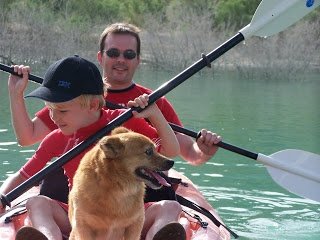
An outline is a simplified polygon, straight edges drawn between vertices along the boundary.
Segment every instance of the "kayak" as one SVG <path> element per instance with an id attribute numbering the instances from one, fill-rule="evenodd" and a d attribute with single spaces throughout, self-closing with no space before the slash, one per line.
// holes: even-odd
<path id="1" fill-rule="evenodd" d="M 14 240 L 15 238 L 16 232 L 22 227 L 31 225 L 28 216 L 27 211 L 25 207 L 26 200 L 31 197 L 37 195 L 39 192 L 39 187 L 33 187 L 25 193 L 12 202 L 11 205 L 12 207 L 5 212 L 4 214 L 0 215 L 0 239 L 7 240 Z"/>
<path id="2" fill-rule="evenodd" d="M 198 211 L 194 210 L 187 206 L 182 206 L 183 210 L 180 217 L 179 222 L 185 227 L 187 235 L 187 240 L 226 240 L 230 239 L 230 233 L 223 225 L 222 220 L 214 209 L 208 202 L 189 178 L 172 169 L 168 173 L 169 177 L 181 179 L 182 183 L 177 185 L 176 194 L 182 197 L 185 201 L 189 201 L 205 209 L 217 220 L 221 223 L 221 225 L 215 223 L 205 214 Z M 28 198 L 38 194 L 40 190 L 35 186 L 12 202 L 12 208 L 8 209 L 3 215 L 0 215 L 0 240 L 14 240 L 16 233 L 21 227 L 30 225 L 30 221 L 28 218 L 28 214 L 25 208 L 25 203 Z"/>
<path id="3" fill-rule="evenodd" d="M 188 227 L 185 227 L 187 235 L 187 240 L 227 240 L 231 238 L 229 231 L 222 225 L 218 226 L 210 219 L 205 215 L 197 211 L 193 210 L 186 206 L 182 206 L 185 213 L 181 214 L 179 222 L 183 225 Z M 191 180 L 182 174 L 172 169 L 170 169 L 168 175 L 170 177 L 181 179 L 183 184 L 179 184 L 176 190 L 176 194 L 177 194 L 209 211 L 219 222 L 223 224 L 223 222 L 215 210 L 208 202 L 202 194 L 192 182 Z M 197 221 L 189 215 L 193 216 L 196 215 L 198 219 L 201 219 L 201 222 Z M 202 227 L 203 224 L 206 227 Z"/>

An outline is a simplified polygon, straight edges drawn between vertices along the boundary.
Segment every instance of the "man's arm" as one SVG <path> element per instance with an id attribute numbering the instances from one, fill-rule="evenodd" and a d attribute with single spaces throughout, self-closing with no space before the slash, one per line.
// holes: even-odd
<path id="1" fill-rule="evenodd" d="M 211 159 L 217 150 L 218 148 L 212 144 L 221 141 L 221 137 L 216 134 L 206 130 L 202 130 L 202 134 L 200 138 L 196 142 L 190 137 L 186 135 L 178 133 L 176 134 L 180 147 L 180 156 L 189 163 L 193 165 L 199 165 L 204 163 Z M 168 122 L 182 126 L 182 124 L 178 116 L 174 110 L 172 105 L 165 97 L 161 97 L 157 102 L 159 108 L 165 117 Z"/>
<path id="2" fill-rule="evenodd" d="M 200 165 L 206 162 L 212 158 L 216 152 L 217 152 L 218 148 L 216 144 L 221 141 L 221 137 L 215 133 L 202 129 L 201 131 L 201 135 L 196 142 L 190 137 L 186 135 L 178 133 L 176 134 L 178 141 L 180 145 L 180 154 L 182 158 L 188 162 L 193 165 Z"/>

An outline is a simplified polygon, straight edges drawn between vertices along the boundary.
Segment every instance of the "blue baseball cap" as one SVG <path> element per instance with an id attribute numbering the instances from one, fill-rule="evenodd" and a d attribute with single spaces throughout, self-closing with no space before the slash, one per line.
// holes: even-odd
<path id="1" fill-rule="evenodd" d="M 33 97 L 41 99 L 48 102 L 56 103 L 69 101 L 81 95 L 85 94 L 98 95 L 103 94 L 103 81 L 99 70 L 95 64 L 85 59 L 76 55 L 70 57 L 64 58 L 50 65 L 45 74 L 44 79 L 40 87 L 39 87 L 24 97 Z"/>

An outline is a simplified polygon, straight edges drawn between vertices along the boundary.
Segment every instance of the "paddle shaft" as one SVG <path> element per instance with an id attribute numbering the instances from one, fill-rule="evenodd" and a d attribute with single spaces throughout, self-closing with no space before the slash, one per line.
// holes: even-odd
<path id="1" fill-rule="evenodd" d="M 224 149 L 258 161 L 262 163 L 268 167 L 268 166 L 276 168 L 285 172 L 291 173 L 316 182 L 320 183 L 320 179 L 319 174 L 315 174 L 303 168 L 297 168 L 291 165 L 284 161 L 278 161 L 281 160 L 285 160 L 280 158 L 276 158 L 272 156 L 268 156 L 260 153 L 255 153 L 239 147 L 221 141 L 216 145 Z M 198 138 L 199 133 L 193 131 L 182 127 L 175 124 L 170 123 L 171 128 L 175 131 L 179 132 L 194 138 Z M 285 151 L 290 151 L 289 149 Z M 293 151 L 295 150 L 290 150 Z"/>
<path id="2" fill-rule="evenodd" d="M 80 143 L 57 159 L 51 164 L 43 169 L 7 194 L 1 197 L 2 204 L 10 206 L 10 202 L 11 202 L 23 193 L 46 177 L 46 175 L 62 166 L 104 136 L 110 132 L 116 127 L 122 124 L 133 116 L 132 111 L 134 110 L 140 112 L 144 109 L 138 108 L 132 108 L 127 110 L 122 114 L 110 122 L 103 128 L 84 141 Z M 225 42 L 207 55 L 202 55 L 202 58 L 185 70 L 164 84 L 162 85 L 149 95 L 149 104 L 151 104 L 192 76 L 203 68 L 210 65 L 210 63 L 241 42 L 245 39 L 241 33 L 237 33 L 236 35 Z M 1 68 L 1 70 L 9 71 L 10 72 L 12 68 L 6 69 Z M 39 79 L 34 76 L 34 79 L 37 83 Z"/>
<path id="3" fill-rule="evenodd" d="M 14 73 L 14 68 L 0 63 L 0 70 L 7 72 L 14 75 L 22 77 L 22 75 L 20 75 L 15 72 Z M 41 84 L 43 81 L 43 79 L 42 78 L 35 75 L 29 74 L 28 79 L 29 77 L 29 80 L 33 81 L 33 82 Z"/>
<path id="4" fill-rule="evenodd" d="M 257 160 L 258 158 L 258 154 L 247 150 L 230 144 L 222 141 L 221 141 L 217 144 L 216 145 L 222 148 L 233 152 L 244 156 L 252 159 Z M 200 134 L 196 132 L 182 127 L 172 123 L 169 123 L 169 124 L 174 131 L 187 135 L 196 139 L 197 139 L 199 135 Z"/>

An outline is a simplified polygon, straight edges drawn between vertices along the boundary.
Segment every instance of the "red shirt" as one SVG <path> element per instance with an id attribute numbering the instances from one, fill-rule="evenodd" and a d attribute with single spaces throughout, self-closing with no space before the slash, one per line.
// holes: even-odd
<path id="1" fill-rule="evenodd" d="M 105 96 L 106 101 L 112 103 L 120 105 L 126 107 L 129 100 L 132 100 L 137 97 L 144 93 L 149 94 L 153 91 L 149 89 L 137 84 L 132 84 L 131 86 L 125 89 L 119 90 L 112 90 L 108 89 L 106 98 Z M 168 122 L 176 124 L 182 126 L 182 124 L 171 104 L 164 96 L 156 101 L 156 103 L 162 113 Z M 58 127 L 54 124 L 49 115 L 49 110 L 45 107 L 35 114 L 36 116 L 43 121 L 50 130 L 54 130 Z"/>
<path id="2" fill-rule="evenodd" d="M 56 129 L 46 136 L 40 144 L 37 150 L 30 160 L 20 169 L 20 174 L 27 178 L 29 178 L 39 171 L 50 161 L 54 158 L 60 157 L 69 150 L 108 124 L 111 120 L 115 118 L 126 110 L 118 109 L 120 110 L 103 110 L 100 119 L 96 122 L 86 127 L 80 129 L 75 133 L 71 135 L 64 135 L 60 129 Z M 148 137 L 158 144 L 157 149 L 160 150 L 159 137 L 156 130 L 143 119 L 132 118 L 123 124 L 123 126 L 134 131 L 142 134 Z M 69 187 L 72 186 L 72 180 L 81 159 L 87 151 L 88 151 L 94 146 L 91 146 L 71 160 L 63 166 L 66 175 L 69 181 Z"/>

